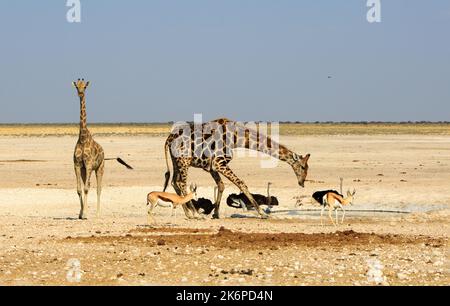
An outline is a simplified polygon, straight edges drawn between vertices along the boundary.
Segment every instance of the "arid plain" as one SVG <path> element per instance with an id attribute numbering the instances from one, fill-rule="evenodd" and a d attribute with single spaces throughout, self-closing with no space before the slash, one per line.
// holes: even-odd
<path id="1" fill-rule="evenodd" d="M 245 181 L 252 192 L 265 194 L 267 182 L 272 182 L 271 193 L 281 201 L 268 220 L 260 220 L 251 212 L 246 213 L 226 206 L 225 200 L 228 194 L 239 191 L 225 179 L 226 188 L 221 207 L 221 219 L 187 220 L 181 208 L 172 218 L 170 208 L 155 209 L 156 224 L 148 226 L 146 216 L 146 193 L 162 189 L 165 169 L 163 145 L 170 126 L 165 124 L 149 125 L 93 125 L 91 130 L 95 138 L 104 148 L 107 157 L 121 157 L 133 166 L 135 170 L 128 170 L 113 161 L 107 161 L 103 187 L 101 218 L 95 218 L 95 179 L 90 192 L 90 218 L 86 221 L 77 220 L 79 206 L 72 157 L 77 135 L 77 125 L 22 125 L 0 126 L 0 285 L 22 284 L 153 285 L 371 285 L 377 284 L 404 285 L 416 284 L 437 285 L 450 285 L 448 244 L 450 207 L 450 124 L 286 124 L 281 126 L 280 142 L 300 154 L 311 153 L 308 180 L 304 189 L 299 188 L 294 173 L 288 165 L 281 162 L 274 168 L 260 168 L 262 157 L 248 156 L 235 158 L 230 165 L 237 175 Z M 320 224 L 318 206 L 311 204 L 310 197 L 315 190 L 339 189 L 339 177 L 344 178 L 344 189 L 356 189 L 356 201 L 348 210 L 344 224 L 336 228 L 325 217 L 323 228 Z M 208 173 L 198 169 L 190 169 L 188 181 L 198 183 L 200 197 L 213 198 L 214 182 Z M 297 207 L 295 197 L 302 199 L 303 205 Z"/>

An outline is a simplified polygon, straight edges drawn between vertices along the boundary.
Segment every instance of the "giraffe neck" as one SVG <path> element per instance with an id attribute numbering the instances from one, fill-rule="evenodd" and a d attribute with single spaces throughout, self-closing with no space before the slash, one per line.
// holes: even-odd
<path id="1" fill-rule="evenodd" d="M 80 124 L 79 139 L 81 143 L 85 142 L 89 139 L 90 135 L 89 131 L 87 127 L 87 126 L 86 103 L 85 96 L 86 95 L 82 95 L 81 97 L 80 95 Z"/>
<path id="2" fill-rule="evenodd" d="M 253 130 L 249 130 L 249 132 L 245 134 L 245 142 L 241 142 L 237 141 L 235 144 L 235 148 L 243 148 L 255 151 L 261 152 L 281 161 L 285 162 L 292 166 L 295 163 L 294 158 L 295 153 L 290 150 L 286 147 L 273 140 L 273 139 L 266 135 L 261 135 Z"/>
<path id="3" fill-rule="evenodd" d="M 294 163 L 294 159 L 293 157 L 295 153 L 290 150 L 286 147 L 274 141 L 269 137 L 267 136 L 266 138 L 267 140 L 262 147 L 262 149 L 257 149 L 256 151 L 264 153 L 270 156 L 279 160 L 287 163 L 292 166 Z M 266 144 L 270 142 L 270 146 Z"/>

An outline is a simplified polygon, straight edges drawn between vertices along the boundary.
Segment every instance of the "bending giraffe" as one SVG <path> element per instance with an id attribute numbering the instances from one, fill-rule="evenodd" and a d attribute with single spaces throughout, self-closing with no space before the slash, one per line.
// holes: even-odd
<path id="1" fill-rule="evenodd" d="M 87 210 L 88 206 L 87 201 L 90 184 L 91 173 L 95 171 L 97 183 L 97 218 L 100 214 L 100 200 L 102 188 L 102 180 L 104 172 L 104 162 L 107 160 L 116 160 L 125 166 L 129 169 L 133 168 L 119 158 L 104 158 L 104 150 L 98 143 L 94 141 L 87 127 L 87 124 L 85 92 L 90 83 L 89 81 L 85 83 L 84 79 L 79 79 L 72 84 L 76 88 L 80 101 L 80 127 L 79 136 L 74 153 L 74 165 L 77 182 L 77 191 L 80 201 L 81 208 L 79 216 L 79 219 L 87 219 Z"/>
<path id="2" fill-rule="evenodd" d="M 263 138 L 258 130 L 248 129 L 245 125 L 222 118 L 203 124 L 199 127 L 193 124 L 178 126 L 168 137 L 165 143 L 165 154 L 167 170 L 165 175 L 164 192 L 170 179 L 170 171 L 168 159 L 169 151 L 173 166 L 172 186 L 179 195 L 186 195 L 187 177 L 189 167 L 200 168 L 210 173 L 218 187 L 218 191 L 213 218 L 219 218 L 220 201 L 225 187 L 220 175 L 225 177 L 237 186 L 247 197 L 261 217 L 266 218 L 266 213 L 259 206 L 249 191 L 247 185 L 231 169 L 228 164 L 233 158 L 232 149 L 243 148 L 261 152 L 288 163 L 292 168 L 297 177 L 298 183 L 303 188 L 308 170 L 309 153 L 305 156 L 298 155 L 280 144 L 265 136 Z M 188 218 L 196 217 L 196 210 L 189 201 L 183 208 Z"/>

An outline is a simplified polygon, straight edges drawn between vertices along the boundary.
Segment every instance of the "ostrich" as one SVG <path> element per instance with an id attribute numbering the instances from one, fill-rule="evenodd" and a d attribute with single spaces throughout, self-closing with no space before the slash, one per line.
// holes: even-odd
<path id="1" fill-rule="evenodd" d="M 198 200 L 192 200 L 192 202 L 196 210 L 200 213 L 205 215 L 209 215 L 213 211 L 215 207 L 214 203 L 210 200 L 205 198 L 198 198 Z M 217 186 L 215 186 L 214 191 L 214 202 L 217 198 Z"/>
<path id="2" fill-rule="evenodd" d="M 254 210 L 254 208 L 244 193 L 238 194 L 230 194 L 227 199 L 227 205 L 234 208 L 241 208 L 245 211 L 250 210 Z M 259 194 L 252 194 L 253 197 L 259 205 L 267 205 L 266 213 L 270 213 L 270 209 L 274 206 L 279 205 L 278 199 L 274 196 L 270 196 L 270 188 L 271 182 L 268 182 L 267 187 L 267 196 Z"/>

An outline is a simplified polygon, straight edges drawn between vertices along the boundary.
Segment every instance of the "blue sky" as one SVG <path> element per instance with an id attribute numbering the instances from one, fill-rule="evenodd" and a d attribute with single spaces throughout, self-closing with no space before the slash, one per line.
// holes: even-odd
<path id="1" fill-rule="evenodd" d="M 2 40 L 0 47 L 0 123 L 23 122 L 77 122 L 79 118 L 79 102 L 70 81 L 83 77 L 92 81 L 87 96 L 89 122 L 150 122 L 193 120 L 193 113 L 203 113 L 204 118 L 228 117 L 235 120 L 300 121 L 352 121 L 369 120 L 392 121 L 421 120 L 450 120 L 450 0 L 382 0 L 382 23 L 371 24 L 366 21 L 366 0 L 270 0 L 82 0 L 82 23 L 76 24 L 66 22 L 66 1 L 5 0 L 0 2 L 0 33 Z"/>

